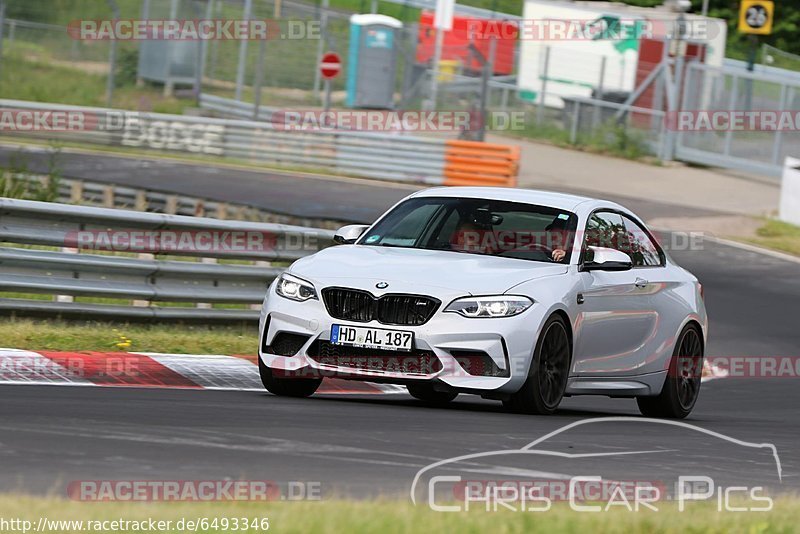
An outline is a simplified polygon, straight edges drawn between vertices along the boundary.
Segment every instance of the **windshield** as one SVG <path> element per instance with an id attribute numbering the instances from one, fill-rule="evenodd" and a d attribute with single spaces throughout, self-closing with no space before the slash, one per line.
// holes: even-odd
<path id="1" fill-rule="evenodd" d="M 496 256 L 538 261 L 569 263 L 578 217 L 572 213 L 554 208 L 514 202 L 481 199 L 421 197 L 411 199 L 397 206 L 359 240 L 359 245 L 414 248 Z"/>

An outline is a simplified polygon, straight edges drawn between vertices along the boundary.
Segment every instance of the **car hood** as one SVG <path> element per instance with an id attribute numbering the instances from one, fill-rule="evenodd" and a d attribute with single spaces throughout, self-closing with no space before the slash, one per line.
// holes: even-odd
<path id="1" fill-rule="evenodd" d="M 329 286 L 343 286 L 365 289 L 375 294 L 400 292 L 427 293 L 436 291 L 459 295 L 480 294 L 501 294 L 520 283 L 533 279 L 567 273 L 566 265 L 446 251 L 354 245 L 342 245 L 328 248 L 295 262 L 290 269 L 291 273 L 315 283 L 319 288 Z M 375 284 L 386 281 L 389 285 L 384 291 L 376 291 Z"/>

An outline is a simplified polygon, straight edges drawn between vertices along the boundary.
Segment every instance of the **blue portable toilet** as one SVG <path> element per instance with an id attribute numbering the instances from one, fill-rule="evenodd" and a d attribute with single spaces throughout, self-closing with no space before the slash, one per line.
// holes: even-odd
<path id="1" fill-rule="evenodd" d="M 350 39 L 348 55 L 346 87 L 346 106 L 353 108 L 389 109 L 393 107 L 398 49 L 398 33 L 403 27 L 402 22 L 389 16 L 377 14 L 355 14 L 350 17 Z"/>

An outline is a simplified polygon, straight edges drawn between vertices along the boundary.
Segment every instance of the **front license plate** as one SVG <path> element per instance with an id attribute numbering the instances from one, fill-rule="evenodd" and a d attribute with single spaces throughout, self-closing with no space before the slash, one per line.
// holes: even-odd
<path id="1" fill-rule="evenodd" d="M 369 348 L 400 351 L 411 351 L 413 346 L 413 332 L 366 327 L 360 327 L 332 324 L 330 341 L 334 344 Z"/>

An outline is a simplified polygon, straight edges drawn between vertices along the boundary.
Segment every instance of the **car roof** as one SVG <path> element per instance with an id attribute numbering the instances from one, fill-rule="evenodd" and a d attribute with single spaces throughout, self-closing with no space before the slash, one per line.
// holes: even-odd
<path id="1" fill-rule="evenodd" d="M 579 195 L 539 190 L 498 187 L 454 187 L 436 187 L 422 190 L 410 196 L 417 197 L 456 197 L 489 199 L 540 205 L 573 212 L 579 204 L 590 202 L 593 207 L 603 207 L 620 208 L 622 207 L 612 202 Z"/>

